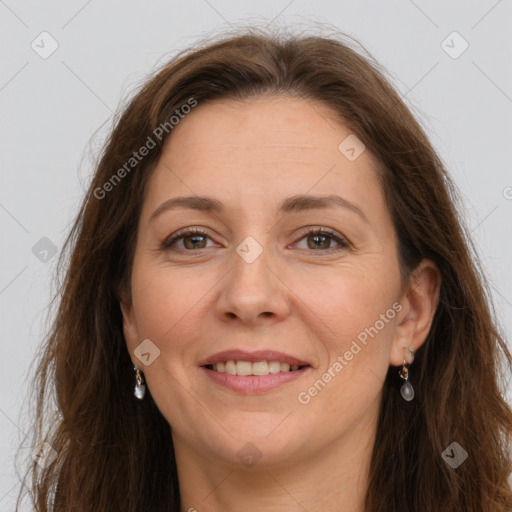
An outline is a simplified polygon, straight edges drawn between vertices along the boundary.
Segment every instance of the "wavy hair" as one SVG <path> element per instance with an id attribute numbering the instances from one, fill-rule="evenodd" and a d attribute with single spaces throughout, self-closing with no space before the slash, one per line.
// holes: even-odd
<path id="1" fill-rule="evenodd" d="M 426 341 L 417 352 L 410 378 L 416 392 L 416 400 L 405 404 L 396 389 L 400 384 L 396 367 L 390 367 L 385 381 L 364 509 L 373 512 L 499 512 L 512 510 L 512 492 L 506 479 L 512 471 L 511 454 L 512 412 L 502 390 L 504 371 L 510 371 L 512 359 L 499 328 L 488 285 L 459 209 L 461 204 L 456 188 L 418 121 L 385 77 L 385 70 L 366 52 L 360 51 L 343 35 L 283 35 L 254 28 L 205 40 L 172 58 L 141 85 L 116 118 L 100 155 L 91 182 L 57 263 L 61 277 L 54 297 L 55 313 L 37 358 L 33 377 L 34 409 L 32 449 L 45 440 L 56 452 L 56 458 L 46 468 L 30 459 L 20 494 L 29 493 L 37 512 L 180 511 L 179 485 L 170 428 L 149 394 L 142 402 L 133 398 L 133 369 L 122 331 L 121 291 L 129 292 L 137 226 L 147 184 L 172 129 L 156 137 L 155 132 L 193 98 L 198 104 L 219 99 L 241 100 L 265 94 L 287 94 L 325 104 L 361 140 L 377 159 L 379 180 L 397 235 L 401 276 L 405 283 L 423 257 L 435 261 L 442 278 L 439 303 Z M 449 467 L 441 453 L 456 440 L 470 455 L 456 470 Z M 155 141 L 155 147 L 127 170 L 126 164 L 150 137 Z M 124 165 L 123 180 L 111 181 Z M 112 186 L 108 194 L 101 193 L 109 179 Z"/>

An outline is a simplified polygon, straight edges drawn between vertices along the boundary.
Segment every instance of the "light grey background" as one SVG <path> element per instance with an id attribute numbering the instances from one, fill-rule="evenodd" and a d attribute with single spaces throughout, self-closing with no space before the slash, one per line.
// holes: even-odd
<path id="1" fill-rule="evenodd" d="M 0 156 L 1 160 L 0 217 L 2 247 L 0 275 L 1 346 L 0 403 L 0 511 L 13 510 L 13 500 L 19 488 L 13 466 L 14 449 L 25 435 L 27 419 L 20 412 L 25 396 L 29 365 L 42 338 L 47 304 L 50 298 L 50 285 L 57 257 L 51 254 L 52 243 L 59 251 L 90 176 L 92 163 L 89 153 L 97 150 L 119 102 L 155 67 L 173 54 L 212 31 L 249 21 L 285 26 L 310 26 L 310 22 L 329 23 L 359 40 L 374 57 L 387 68 L 392 81 L 415 112 L 456 181 L 464 200 L 463 212 L 490 281 L 494 301 L 507 341 L 512 331 L 512 273 L 510 269 L 512 198 L 512 58 L 512 0 L 455 1 L 395 0 L 385 1 L 307 0 L 192 0 L 188 2 L 75 0 L 66 2 L 0 1 L 1 66 L 0 83 Z M 40 56 L 51 49 L 52 39 L 39 35 L 46 30 L 59 46 L 47 59 Z M 91 145 L 91 136 L 106 122 Z M 470 46 L 458 57 L 466 42 Z"/>

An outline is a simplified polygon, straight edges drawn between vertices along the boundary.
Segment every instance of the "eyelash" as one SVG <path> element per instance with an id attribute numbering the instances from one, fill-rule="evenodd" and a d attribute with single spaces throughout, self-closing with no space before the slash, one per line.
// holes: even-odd
<path id="1" fill-rule="evenodd" d="M 349 243 L 343 238 L 339 236 L 334 232 L 328 229 L 319 227 L 314 229 L 310 229 L 304 233 L 298 241 L 299 241 L 310 236 L 319 235 L 329 237 L 339 244 L 340 247 L 336 248 L 329 248 L 324 250 L 320 249 L 314 252 L 337 252 L 343 250 L 349 249 L 350 247 Z M 178 232 L 173 236 L 167 239 L 162 243 L 161 248 L 163 250 L 169 250 L 173 244 L 182 239 L 195 235 L 205 236 L 211 239 L 207 232 L 194 228 L 193 228 L 185 231 Z M 201 248 L 197 249 L 180 249 L 181 251 L 192 252 L 199 251 L 205 248 Z"/>

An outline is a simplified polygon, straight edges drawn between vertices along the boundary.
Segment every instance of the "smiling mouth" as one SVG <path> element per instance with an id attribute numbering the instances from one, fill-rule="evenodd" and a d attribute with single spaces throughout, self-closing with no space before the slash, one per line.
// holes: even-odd
<path id="1" fill-rule="evenodd" d="M 229 360 L 229 361 L 206 365 L 204 367 L 210 370 L 220 373 L 225 373 L 230 375 L 247 376 L 265 376 L 271 374 L 288 373 L 301 370 L 310 366 L 308 365 L 295 365 L 291 366 L 287 363 L 276 361 L 264 361 L 252 362 L 240 360 L 240 361 Z"/>

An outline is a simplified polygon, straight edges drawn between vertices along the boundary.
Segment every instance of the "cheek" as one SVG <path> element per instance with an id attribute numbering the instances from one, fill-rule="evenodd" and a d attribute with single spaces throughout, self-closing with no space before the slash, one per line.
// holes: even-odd
<path id="1" fill-rule="evenodd" d="M 197 339 L 197 333 L 205 314 L 206 294 L 213 284 L 208 285 L 197 276 L 197 272 L 190 271 L 188 278 L 186 273 L 177 271 L 161 265 L 153 266 L 141 263 L 134 265 L 132 277 L 132 290 L 134 307 L 139 340 L 150 339 L 159 349 L 159 354 L 150 365 L 143 368 L 146 382 L 159 409 L 170 425 L 186 428 L 182 424 L 185 418 L 201 417 L 204 412 L 188 392 L 190 367 L 194 365 L 193 360 L 193 340 Z"/>
<path id="2" fill-rule="evenodd" d="M 322 415 L 327 411 L 348 421 L 361 415 L 378 400 L 389 365 L 389 354 L 395 326 L 397 288 L 392 271 L 384 272 L 379 267 L 369 263 L 365 265 L 345 265 L 336 272 L 330 272 L 328 276 L 304 279 L 302 283 L 308 280 L 309 286 L 298 289 L 298 294 L 314 313 L 311 317 L 321 346 L 326 352 L 317 376 L 308 383 L 301 396 L 304 401 L 309 400 L 313 416 Z"/>
<path id="3" fill-rule="evenodd" d="M 329 310 L 330 317 L 324 319 L 335 333 L 329 342 L 329 361 L 324 371 L 330 374 L 324 379 L 329 381 L 318 395 L 322 395 L 317 404 L 320 409 L 327 407 L 340 414 L 360 415 L 378 399 L 389 367 L 389 355 L 395 327 L 395 318 L 400 305 L 396 300 L 396 289 L 378 274 L 373 274 L 371 279 L 367 273 L 367 278 L 360 276 L 356 279 L 348 279 L 338 285 L 338 292 L 334 291 L 325 299 L 332 305 Z"/>
<path id="4" fill-rule="evenodd" d="M 392 333 L 392 322 L 396 312 L 392 307 L 398 291 L 394 278 L 394 273 L 389 269 L 386 273 L 373 262 L 359 263 L 356 265 L 348 262 L 335 269 L 330 269 L 329 272 L 301 275 L 291 287 L 310 312 L 310 320 L 316 325 L 315 329 L 330 353 L 330 359 L 349 350 L 354 340 L 359 340 L 361 347 L 368 348 L 370 339 L 389 340 Z"/>
<path id="5" fill-rule="evenodd" d="M 322 339 L 322 345 L 326 349 L 327 355 L 314 378 L 301 391 L 300 404 L 309 401 L 311 419 L 328 415 L 339 419 L 337 424 L 331 426 L 333 430 L 346 427 L 377 406 L 389 365 L 389 354 L 394 332 L 396 311 L 390 301 L 382 297 L 369 302 L 365 293 L 349 297 L 338 296 L 338 305 L 347 307 L 338 309 L 337 315 L 329 318 L 324 316 L 324 321 L 330 325 L 329 334 Z"/>
<path id="6" fill-rule="evenodd" d="M 197 271 L 178 269 L 173 269 L 164 265 L 152 266 L 148 263 L 142 263 L 134 269 L 132 280 L 132 288 L 135 312 L 137 312 L 137 325 L 142 334 L 148 338 L 152 335 L 163 343 L 170 337 L 174 338 L 176 331 L 182 332 L 187 329 L 193 327 L 197 330 L 197 315 L 201 313 L 204 306 L 207 293 L 212 287 L 215 281 L 209 284 L 207 271 L 199 276 Z"/>

